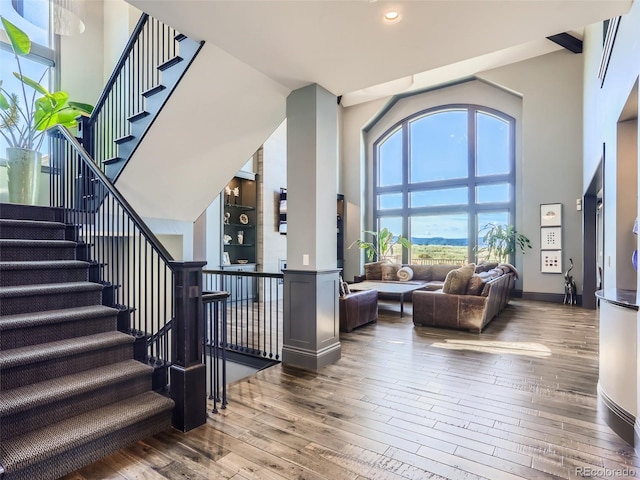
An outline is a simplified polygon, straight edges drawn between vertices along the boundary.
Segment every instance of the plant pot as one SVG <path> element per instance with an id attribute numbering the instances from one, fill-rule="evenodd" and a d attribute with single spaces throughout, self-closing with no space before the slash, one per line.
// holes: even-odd
<path id="1" fill-rule="evenodd" d="M 42 156 L 40 152 L 34 150 L 10 147 L 6 149 L 7 159 L 7 173 L 8 179 L 9 201 L 13 203 L 36 205 L 39 191 L 41 164 Z"/>

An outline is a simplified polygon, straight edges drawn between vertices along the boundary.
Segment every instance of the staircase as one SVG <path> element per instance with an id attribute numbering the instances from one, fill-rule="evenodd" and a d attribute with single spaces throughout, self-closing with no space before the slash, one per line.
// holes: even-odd
<path id="1" fill-rule="evenodd" d="M 112 182 L 116 179 L 131 157 L 204 44 L 189 38 L 143 12 L 99 99 L 91 116 L 83 118 L 79 132 L 85 148 Z"/>
<path id="2" fill-rule="evenodd" d="M 60 222 L 62 211 L 55 208 L 0 204 L 0 479 L 5 480 L 23 479 L 36 480 L 55 479 L 103 457 L 131 443 L 170 427 L 174 402 L 151 390 L 153 368 L 134 359 L 134 337 L 116 330 L 117 309 L 102 305 L 104 285 L 95 282 L 96 265 L 82 257 L 86 250 L 81 243 L 67 238 L 77 230 Z"/>

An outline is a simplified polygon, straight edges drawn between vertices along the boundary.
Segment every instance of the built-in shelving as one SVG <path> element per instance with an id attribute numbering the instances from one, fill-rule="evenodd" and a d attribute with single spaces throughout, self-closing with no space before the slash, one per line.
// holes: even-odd
<path id="1" fill-rule="evenodd" d="M 228 268 L 234 266 L 240 266 L 245 270 L 255 270 L 256 265 L 257 219 L 257 188 L 255 175 L 246 175 L 236 176 L 228 184 L 222 193 L 222 217 L 223 221 L 222 236 L 222 267 Z M 247 263 L 240 263 L 239 260 L 245 260 Z"/>

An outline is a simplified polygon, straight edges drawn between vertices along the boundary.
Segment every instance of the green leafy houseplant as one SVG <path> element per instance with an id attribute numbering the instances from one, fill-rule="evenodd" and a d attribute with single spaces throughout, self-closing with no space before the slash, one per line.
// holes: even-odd
<path id="1" fill-rule="evenodd" d="M 532 248 L 530 241 L 525 235 L 518 233 L 513 225 L 502 225 L 493 223 L 489 223 L 480 229 L 483 246 L 477 246 L 476 251 L 483 250 L 487 255 L 487 260 L 490 260 L 495 254 L 495 258 L 500 261 L 509 261 L 510 256 L 518 249 L 524 254 L 526 248 Z"/>
<path id="2" fill-rule="evenodd" d="M 80 115 L 90 115 L 93 109 L 92 105 L 69 101 L 69 94 L 64 91 L 49 92 L 41 83 L 47 73 L 48 67 L 37 82 L 23 74 L 20 57 L 28 55 L 31 50 L 31 42 L 27 34 L 5 18 L 0 16 L 3 27 L 10 42 L 18 70 L 12 73 L 21 82 L 19 93 L 9 92 L 0 84 L 0 132 L 8 144 L 7 152 L 10 201 L 21 203 L 34 203 L 37 194 L 40 165 L 40 150 L 48 128 L 58 125 L 73 127 L 77 125 L 76 117 Z"/>
<path id="3" fill-rule="evenodd" d="M 408 238 L 406 238 L 401 235 L 396 236 L 386 228 L 383 228 L 380 232 L 368 231 L 364 231 L 363 233 L 371 235 L 373 237 L 372 241 L 367 241 L 359 239 L 353 242 L 349 247 L 350 248 L 356 246 L 361 249 L 364 250 L 368 261 L 381 260 L 390 254 L 395 245 L 400 245 L 405 248 L 410 249 L 411 247 L 411 243 Z"/>

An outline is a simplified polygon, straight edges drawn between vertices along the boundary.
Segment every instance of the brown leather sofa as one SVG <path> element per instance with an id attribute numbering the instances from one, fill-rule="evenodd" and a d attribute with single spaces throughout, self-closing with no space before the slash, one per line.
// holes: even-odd
<path id="1" fill-rule="evenodd" d="M 516 276 L 514 272 L 504 272 L 495 278 L 487 278 L 479 294 L 459 294 L 445 293 L 441 290 L 435 291 L 416 290 L 412 295 L 413 309 L 413 321 L 415 326 L 441 327 L 459 329 L 465 329 L 475 332 L 481 332 L 486 325 L 505 308 L 509 301 L 511 291 L 514 285 Z"/>
<path id="2" fill-rule="evenodd" d="M 339 315 L 340 331 L 346 332 L 350 332 L 355 328 L 371 322 L 376 322 L 378 318 L 378 292 L 375 290 L 362 291 L 352 292 L 343 296 L 339 297 Z"/>
<path id="3" fill-rule="evenodd" d="M 372 262 L 365 265 L 365 274 L 354 276 L 354 283 L 358 283 L 364 281 L 399 282 L 397 275 L 398 270 L 404 266 L 409 267 L 413 273 L 412 279 L 404 283 L 417 285 L 427 290 L 436 290 L 442 288 L 445 278 L 449 271 L 460 267 L 460 264 L 441 264 L 429 265 L 407 264 L 391 264 L 383 262 Z"/>

